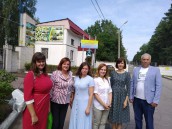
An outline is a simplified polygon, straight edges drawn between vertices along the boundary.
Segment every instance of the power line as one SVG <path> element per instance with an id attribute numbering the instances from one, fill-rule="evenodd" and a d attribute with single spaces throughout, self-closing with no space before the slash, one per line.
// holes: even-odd
<path id="1" fill-rule="evenodd" d="M 102 18 L 94 4 L 92 0 L 91 1 L 92 3 L 99 16 L 100 18 L 101 20 Z"/>
<path id="2" fill-rule="evenodd" d="M 98 0 L 95 0 L 98 7 L 105 21 L 105 18 L 99 5 L 97 1 Z"/>

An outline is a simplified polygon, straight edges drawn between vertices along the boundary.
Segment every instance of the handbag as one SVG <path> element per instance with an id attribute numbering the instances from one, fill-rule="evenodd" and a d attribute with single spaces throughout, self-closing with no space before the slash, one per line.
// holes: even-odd
<path id="1" fill-rule="evenodd" d="M 15 89 L 12 93 L 13 108 L 13 110 L 17 110 L 15 111 L 20 112 L 24 111 L 24 110 L 26 106 L 26 104 L 24 100 L 24 96 L 22 91 L 18 89 Z"/>
<path id="2" fill-rule="evenodd" d="M 52 124 L 53 120 L 52 113 L 50 112 L 48 113 L 47 124 L 47 129 L 52 129 Z"/>

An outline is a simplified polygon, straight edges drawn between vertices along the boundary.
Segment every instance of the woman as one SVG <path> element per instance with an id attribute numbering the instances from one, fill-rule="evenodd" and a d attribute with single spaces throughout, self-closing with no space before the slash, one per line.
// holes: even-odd
<path id="1" fill-rule="evenodd" d="M 46 72 L 46 59 L 44 55 L 42 53 L 38 52 L 33 55 L 31 65 L 31 71 L 28 72 L 24 80 L 24 99 L 26 103 L 27 106 L 23 113 L 23 129 L 46 129 L 47 123 L 47 119 L 49 110 L 50 98 L 50 94 L 49 94 L 52 87 L 52 82 Z"/>
<path id="2" fill-rule="evenodd" d="M 91 78 L 90 67 L 87 62 L 83 62 L 78 69 L 74 81 L 75 94 L 73 103 L 72 108 L 70 119 L 69 129 L 92 129 L 92 104 L 94 88 L 94 81 L 92 77 Z"/>
<path id="3" fill-rule="evenodd" d="M 70 99 L 71 93 L 73 90 L 73 82 L 71 68 L 71 62 L 68 57 L 63 57 L 65 58 L 62 58 L 58 66 L 56 71 L 53 72 L 51 78 L 53 82 L 53 86 L 51 92 L 51 110 L 53 118 L 53 120 L 52 129 L 63 129 L 65 119 L 69 103 L 70 103 Z"/>
<path id="4" fill-rule="evenodd" d="M 120 129 L 122 128 L 122 124 L 125 123 L 129 122 L 130 120 L 129 106 L 128 99 L 129 94 L 130 80 L 130 74 L 124 70 L 126 67 L 126 62 L 123 58 L 119 58 L 116 62 L 116 68 L 119 70 L 115 71 L 112 71 L 111 74 L 111 78 L 110 78 L 112 90 L 112 103 L 111 108 L 109 114 L 109 122 L 113 123 L 112 124 L 112 129 Z"/>
<path id="5" fill-rule="evenodd" d="M 109 110 L 111 106 L 112 95 L 112 91 L 109 80 L 108 79 L 107 74 L 108 70 L 106 64 L 100 64 L 98 67 L 96 77 L 94 79 L 95 84 L 94 93 L 95 98 L 94 99 L 94 116 L 93 129 L 105 129 L 105 126 L 109 112 Z"/>

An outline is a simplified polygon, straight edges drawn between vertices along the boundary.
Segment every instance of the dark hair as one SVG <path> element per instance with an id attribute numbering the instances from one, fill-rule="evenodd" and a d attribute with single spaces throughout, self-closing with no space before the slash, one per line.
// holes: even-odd
<path id="1" fill-rule="evenodd" d="M 39 76 L 40 74 L 40 72 L 36 65 L 36 61 L 41 61 L 41 60 L 45 61 L 45 67 L 43 68 L 43 72 L 46 76 L 47 75 L 46 68 L 47 68 L 46 59 L 45 55 L 44 54 L 40 52 L 36 52 L 33 56 L 32 58 L 31 65 L 31 69 L 34 73 L 35 76 Z"/>
<path id="2" fill-rule="evenodd" d="M 122 58 L 119 58 L 117 59 L 115 67 L 118 68 L 118 64 L 120 64 L 123 60 L 124 64 L 124 69 L 126 69 L 126 63 L 125 59 L 121 57 Z"/>
<path id="3" fill-rule="evenodd" d="M 61 71 L 62 69 L 62 64 L 65 62 L 69 61 L 69 69 L 67 71 L 69 72 L 71 69 L 71 62 L 69 58 L 65 57 L 61 59 L 59 65 L 58 63 L 57 69 Z"/>
<path id="4" fill-rule="evenodd" d="M 99 72 L 101 69 L 101 68 L 105 66 L 106 68 L 106 73 L 104 77 L 107 79 L 108 79 L 108 68 L 106 64 L 102 63 L 98 66 L 95 77 L 100 77 Z"/>
<path id="5" fill-rule="evenodd" d="M 86 62 L 85 62 L 81 63 L 81 64 L 78 69 L 76 73 L 76 76 L 79 76 L 80 79 L 82 75 L 81 70 L 82 70 L 84 66 L 88 66 L 88 71 L 87 75 L 92 76 L 91 71 L 90 65 Z"/>

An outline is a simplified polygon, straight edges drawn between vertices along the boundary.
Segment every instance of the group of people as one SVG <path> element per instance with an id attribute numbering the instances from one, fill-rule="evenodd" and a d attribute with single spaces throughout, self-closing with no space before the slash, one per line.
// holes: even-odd
<path id="1" fill-rule="evenodd" d="M 38 52 L 33 55 L 31 63 L 31 70 L 27 74 L 24 80 L 24 99 L 27 106 L 23 113 L 23 129 L 46 129 L 48 113 L 51 111 L 53 118 L 52 129 L 63 129 L 64 124 L 67 111 L 69 106 L 71 107 L 71 111 L 69 125 L 69 129 L 105 129 L 106 122 L 109 121 L 112 125 L 112 129 L 121 129 L 123 123 L 129 123 L 130 119 L 130 114 L 129 103 L 130 101 L 133 105 L 136 129 L 142 129 L 142 116 L 144 115 L 146 123 L 146 129 L 154 129 L 153 122 L 153 116 L 155 108 L 159 102 L 161 91 L 161 77 L 159 69 L 150 65 L 151 61 L 151 56 L 146 53 L 141 56 L 141 66 L 134 69 L 132 77 L 130 79 L 130 73 L 125 71 L 126 67 L 126 62 L 124 58 L 117 59 L 116 64 L 117 70 L 110 71 L 110 78 L 108 75 L 108 70 L 107 65 L 103 63 L 98 66 L 96 74 L 92 77 L 90 65 L 86 62 L 83 62 L 79 67 L 75 75 L 74 80 L 71 70 L 71 61 L 66 57 L 62 58 L 57 67 L 57 70 L 52 73 L 51 78 L 47 73 L 46 68 L 47 68 L 45 56 L 40 52 Z"/>

